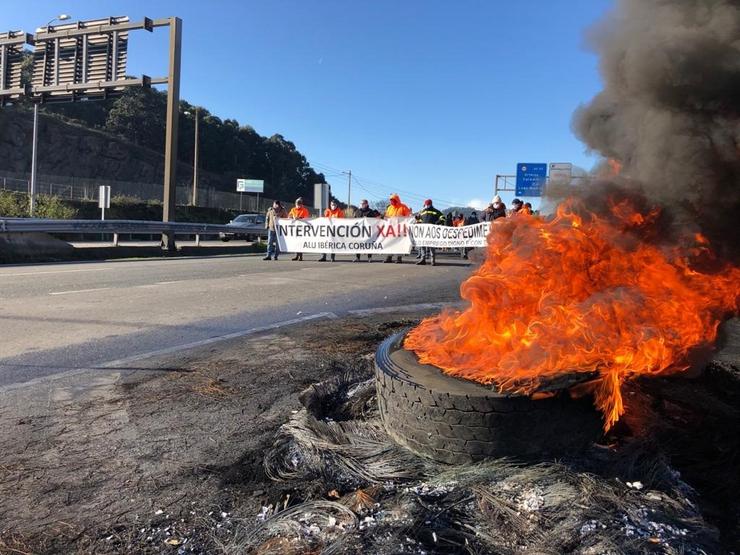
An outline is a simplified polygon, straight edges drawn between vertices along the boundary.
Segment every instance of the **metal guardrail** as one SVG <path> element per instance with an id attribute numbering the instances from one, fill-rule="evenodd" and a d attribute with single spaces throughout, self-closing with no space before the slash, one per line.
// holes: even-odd
<path id="1" fill-rule="evenodd" d="M 164 222 L 129 220 L 62 220 L 19 218 L 0 218 L 0 233 L 16 233 L 27 232 L 50 233 L 113 234 L 113 246 L 119 246 L 119 234 L 137 235 L 162 234 L 166 233 L 174 235 L 195 235 L 195 246 L 200 246 L 201 236 L 216 235 L 222 232 L 233 233 L 235 228 L 225 225 L 176 222 Z"/>
<path id="2" fill-rule="evenodd" d="M 59 220 L 28 218 L 5 218 L 0 220 L 0 232 L 10 233 L 17 232 L 68 233 L 82 233 L 143 234 L 154 234 L 165 233 L 195 235 L 215 235 L 221 232 L 233 232 L 235 228 L 225 225 L 176 222 L 165 222 L 130 220 Z"/>

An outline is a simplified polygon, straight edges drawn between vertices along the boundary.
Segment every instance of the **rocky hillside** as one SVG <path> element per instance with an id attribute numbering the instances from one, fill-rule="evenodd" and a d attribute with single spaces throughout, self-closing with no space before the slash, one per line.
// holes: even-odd
<path id="1" fill-rule="evenodd" d="M 42 175 L 60 176 L 151 183 L 159 183 L 163 180 L 164 158 L 163 153 L 135 145 L 115 135 L 66 122 L 52 116 L 40 115 L 39 138 L 38 173 Z M 13 107 L 0 109 L 0 172 L 29 173 L 31 166 L 33 118 L 30 111 Z M 180 162 L 178 169 L 178 183 L 189 183 L 192 177 L 192 166 Z M 204 184 L 221 185 L 225 178 L 204 173 L 201 178 Z"/>
<path id="2" fill-rule="evenodd" d="M 45 105 L 40 112 L 38 171 L 39 175 L 159 184 L 163 180 L 166 95 L 153 89 L 129 89 L 121 97 L 104 101 Z M 236 177 L 262 179 L 265 183 L 265 197 L 287 199 L 303 196 L 310 202 L 313 192 L 313 184 L 324 181 L 324 176 L 314 170 L 293 143 L 278 134 L 268 137 L 261 136 L 251 127 L 232 120 L 222 120 L 204 108 L 199 108 L 200 186 L 234 193 Z M 29 104 L 22 104 L 0 108 L 0 174 L 28 174 L 31 166 L 32 112 Z M 191 184 L 194 138 L 194 107 L 182 100 L 180 121 L 178 183 L 185 186 Z"/>

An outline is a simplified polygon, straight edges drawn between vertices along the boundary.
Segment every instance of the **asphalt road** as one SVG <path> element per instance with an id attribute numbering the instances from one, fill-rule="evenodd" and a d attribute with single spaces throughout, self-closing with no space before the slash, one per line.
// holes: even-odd
<path id="1" fill-rule="evenodd" d="M 329 312 L 339 315 L 354 310 L 459 300 L 459 284 L 471 272 L 471 265 L 456 258 L 442 258 L 440 267 L 417 267 L 409 256 L 404 264 L 352 263 L 350 256 L 340 256 L 336 263 L 317 263 L 318 255 L 305 255 L 305 262 L 291 262 L 288 257 L 268 262 L 255 255 L 226 256 L 7 266 L 0 268 L 0 388 L 17 387 L 46 376 L 82 369 L 94 368 L 151 353 L 291 320 Z M 316 319 L 316 334 L 331 333 L 329 319 Z"/>

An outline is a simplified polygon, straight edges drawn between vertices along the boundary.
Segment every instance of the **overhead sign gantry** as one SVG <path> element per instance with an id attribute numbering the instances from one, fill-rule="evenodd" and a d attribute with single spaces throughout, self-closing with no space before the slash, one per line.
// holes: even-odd
<path id="1" fill-rule="evenodd" d="M 157 19 L 146 18 L 138 22 L 132 22 L 125 15 L 100 19 L 45 26 L 38 29 L 35 36 L 18 30 L 0 34 L 0 106 L 13 103 L 25 97 L 34 102 L 34 130 L 31 181 L 31 211 L 35 198 L 38 104 L 49 102 L 69 102 L 107 98 L 120 94 L 129 86 L 149 87 L 153 84 L 167 84 L 167 99 L 163 210 L 163 222 L 174 221 L 175 199 L 182 21 L 176 17 Z M 128 77 L 126 71 L 129 32 L 136 30 L 152 31 L 156 28 L 165 26 L 170 28 L 168 76 L 154 78 L 144 75 L 138 78 Z M 33 71 L 31 83 L 25 86 L 20 80 L 25 45 L 33 46 Z M 173 235 L 162 235 L 162 246 L 167 250 L 175 249 Z"/>

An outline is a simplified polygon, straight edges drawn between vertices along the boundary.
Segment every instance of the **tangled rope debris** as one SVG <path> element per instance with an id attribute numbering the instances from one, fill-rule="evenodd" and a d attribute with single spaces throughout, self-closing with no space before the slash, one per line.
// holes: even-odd
<path id="1" fill-rule="evenodd" d="M 367 368 L 349 371 L 333 380 L 312 386 L 302 396 L 303 407 L 283 426 L 263 462 L 270 479 L 294 484 L 297 490 L 323 491 L 326 499 L 309 499 L 292 506 L 288 504 L 265 507 L 253 522 L 245 522 L 229 543 L 222 546 L 224 553 L 381 553 L 514 553 L 519 552 L 588 554 L 638 552 L 701 554 L 719 552 L 718 532 L 704 521 L 693 500 L 694 492 L 659 458 L 629 456 L 631 476 L 644 469 L 644 480 L 628 482 L 615 471 L 624 463 L 617 452 L 597 448 L 589 460 L 526 464 L 504 459 L 453 467 L 418 458 L 393 443 L 385 432 L 374 401 L 374 384 Z"/>

